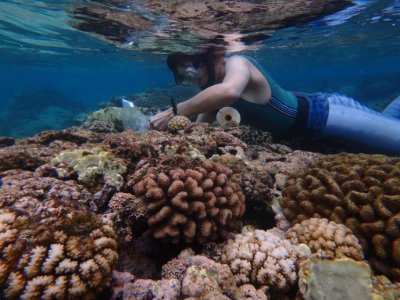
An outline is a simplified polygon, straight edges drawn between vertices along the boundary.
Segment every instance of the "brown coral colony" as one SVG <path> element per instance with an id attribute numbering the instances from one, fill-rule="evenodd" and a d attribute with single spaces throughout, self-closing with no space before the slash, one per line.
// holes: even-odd
<path id="1" fill-rule="evenodd" d="M 400 279 L 400 232 L 399 228 L 400 212 L 400 159 L 381 155 L 344 154 L 332 155 L 323 157 L 308 169 L 288 180 L 281 203 L 285 215 L 291 222 L 298 223 L 312 217 L 325 217 L 332 221 L 346 225 L 359 239 L 367 258 L 376 271 L 396 279 Z"/>
<path id="2" fill-rule="evenodd" d="M 232 170 L 220 164 L 208 161 L 204 161 L 201 166 L 190 169 L 175 168 L 165 172 L 147 174 L 134 188 L 135 197 L 141 197 L 146 201 L 149 214 L 148 223 L 155 238 L 176 243 L 182 240 L 189 243 L 195 241 L 202 243 L 225 237 L 229 231 L 240 229 L 240 218 L 244 212 L 244 198 L 239 185 L 232 177 Z"/>

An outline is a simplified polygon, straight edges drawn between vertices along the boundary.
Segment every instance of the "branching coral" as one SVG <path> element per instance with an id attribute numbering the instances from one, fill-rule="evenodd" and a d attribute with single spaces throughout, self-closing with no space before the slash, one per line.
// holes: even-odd
<path id="1" fill-rule="evenodd" d="M 364 257 L 361 246 L 358 240 L 348 228 L 342 224 L 338 224 L 332 221 L 329 222 L 327 219 L 311 218 L 300 223 L 289 229 L 286 233 L 286 238 L 290 240 L 294 244 L 305 244 L 315 253 L 322 250 L 324 255 L 335 258 L 342 258 L 347 257 L 356 260 L 363 260 Z"/>
<path id="2" fill-rule="evenodd" d="M 294 245 L 288 240 L 284 238 L 284 232 L 277 229 L 267 231 L 259 230 L 247 230 L 240 234 L 236 234 L 234 238 L 227 241 L 224 246 L 222 254 L 221 261 L 229 265 L 236 279 L 238 285 L 250 283 L 258 287 L 263 286 L 267 286 L 276 291 L 286 291 L 297 282 L 297 273 L 299 260 L 304 258 L 308 255 L 307 251 L 303 251 L 303 247 Z"/>
<path id="3" fill-rule="evenodd" d="M 1 208 L 0 213 L 0 291 L 5 299 L 53 299 L 94 298 L 96 293 L 101 291 L 110 278 L 113 266 L 117 259 L 116 244 L 112 224 L 107 220 L 87 211 L 70 210 L 66 213 L 50 213 L 44 219 L 39 216 L 31 216 L 10 208 Z"/>
<path id="4" fill-rule="evenodd" d="M 295 223 L 300 222 L 311 217 L 323 217 L 336 222 L 345 224 L 359 239 L 368 260 L 376 270 L 392 278 L 400 279 L 400 169 L 400 158 L 381 155 L 350 154 L 342 153 L 343 154 L 323 156 L 311 165 L 288 180 L 281 202 L 284 213 L 289 220 Z"/>
<path id="5" fill-rule="evenodd" d="M 189 242 L 195 241 L 202 243 L 225 237 L 230 231 L 238 229 L 241 225 L 240 218 L 243 214 L 245 209 L 243 196 L 240 187 L 230 169 L 220 164 L 209 161 L 192 161 L 199 166 L 184 169 L 163 167 L 163 171 L 150 170 L 134 187 L 134 195 L 146 202 L 147 208 L 149 214 L 148 223 L 155 238 L 176 243 L 182 240 Z"/>
<path id="6" fill-rule="evenodd" d="M 258 290 L 253 286 L 249 284 L 237 287 L 235 279 L 231 271 L 227 265 L 218 263 L 204 256 L 199 255 L 195 255 L 193 251 L 189 248 L 182 251 L 177 258 L 172 260 L 163 266 L 162 275 L 162 279 L 177 279 L 182 282 L 182 293 L 181 297 L 187 299 L 264 299 L 268 299 L 262 289 Z"/>

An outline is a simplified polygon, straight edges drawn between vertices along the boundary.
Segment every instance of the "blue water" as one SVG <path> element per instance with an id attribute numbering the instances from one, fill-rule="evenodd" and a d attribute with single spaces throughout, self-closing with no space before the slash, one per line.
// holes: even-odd
<path id="1" fill-rule="evenodd" d="M 85 113 L 98 109 L 99 104 L 112 98 L 157 89 L 170 89 L 174 86 L 173 78 L 165 64 L 166 54 L 159 51 L 134 49 L 107 42 L 100 38 L 73 28 L 67 11 L 72 1 L 52 1 L 4 0 L 0 4 L 0 134 L 15 137 L 29 136 L 46 129 L 58 129 L 79 123 Z M 286 89 L 306 92 L 325 91 L 341 92 L 355 98 L 379 111 L 400 93 L 400 1 L 385 1 L 358 1 L 352 9 L 306 23 L 269 32 L 272 37 L 252 45 L 250 49 L 241 52 L 256 58 Z"/>

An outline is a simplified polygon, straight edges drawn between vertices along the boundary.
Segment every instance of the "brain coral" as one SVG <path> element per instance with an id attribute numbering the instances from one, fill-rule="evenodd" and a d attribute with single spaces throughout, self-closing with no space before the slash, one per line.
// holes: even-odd
<path id="1" fill-rule="evenodd" d="M 286 238 L 290 240 L 294 244 L 306 244 L 314 254 L 320 250 L 322 250 L 325 255 L 336 258 L 342 258 L 347 257 L 356 260 L 363 260 L 363 252 L 358 240 L 348 228 L 342 224 L 338 224 L 332 221 L 328 221 L 327 219 L 311 218 L 312 219 L 305 220 L 291 228 L 286 233 Z"/>
<path id="2" fill-rule="evenodd" d="M 110 222 L 88 211 L 70 210 L 67 214 L 59 213 L 48 214 L 46 218 L 31 216 L 10 208 L 1 208 L 0 216 L 0 298 L 13 299 L 94 299 L 97 292 L 101 290 L 110 278 L 113 265 L 117 258 L 115 236 Z"/>
<path id="3" fill-rule="evenodd" d="M 89 188 L 99 184 L 99 179 L 105 179 L 102 177 L 108 177 L 115 186 L 120 187 L 124 181 L 122 176 L 126 171 L 126 167 L 123 161 L 114 157 L 114 155 L 99 148 L 92 149 L 78 149 L 71 151 L 65 151 L 56 156 L 53 160 L 53 163 L 58 164 L 62 163 L 67 165 L 75 171 L 78 175 L 78 181 Z"/>
<path id="4" fill-rule="evenodd" d="M 148 223 L 155 238 L 176 243 L 182 240 L 189 242 L 195 241 L 202 243 L 226 237 L 229 232 L 238 229 L 241 225 L 240 218 L 243 214 L 245 209 L 244 198 L 239 185 L 231 170 L 223 165 L 206 160 L 198 163 L 201 165 L 191 168 L 166 168 L 160 172 L 149 171 L 134 187 L 135 196 L 142 199 L 146 202 L 149 216 Z"/>
<path id="5" fill-rule="evenodd" d="M 351 154 L 342 153 L 340 154 L 323 156 L 308 167 L 288 180 L 281 201 L 283 212 L 290 221 L 296 223 L 312 217 L 323 217 L 336 222 L 345 224 L 359 239 L 367 258 L 373 267 L 378 271 L 392 278 L 400 279 L 400 158 L 381 155 Z"/>
<path id="6" fill-rule="evenodd" d="M 167 127 L 168 131 L 172 133 L 176 133 L 180 130 L 186 129 L 191 123 L 191 120 L 188 118 L 184 116 L 174 116 L 168 123 Z"/>
<path id="7" fill-rule="evenodd" d="M 227 241 L 223 246 L 221 262 L 229 265 L 235 277 L 238 285 L 250 283 L 258 287 L 267 286 L 272 289 L 278 291 L 285 291 L 297 282 L 298 260 L 308 256 L 301 246 L 294 245 L 284 237 L 284 232 L 276 229 L 266 231 L 260 230 L 247 230 L 240 234 L 236 234 L 234 238 Z"/>

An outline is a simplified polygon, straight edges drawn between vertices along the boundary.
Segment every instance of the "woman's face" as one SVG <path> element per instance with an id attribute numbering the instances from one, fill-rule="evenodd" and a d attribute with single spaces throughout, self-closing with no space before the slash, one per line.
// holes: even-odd
<path id="1" fill-rule="evenodd" d="M 178 66 L 177 70 L 180 78 L 179 82 L 180 84 L 189 85 L 198 85 L 202 86 L 206 84 L 207 82 L 208 77 L 207 70 L 204 64 L 188 61 L 184 62 L 183 62 Z"/>

